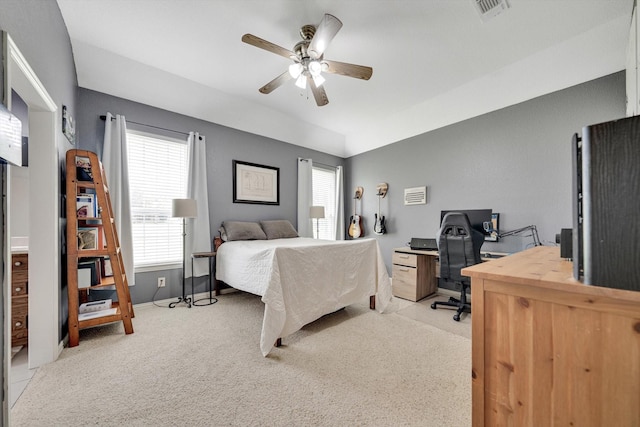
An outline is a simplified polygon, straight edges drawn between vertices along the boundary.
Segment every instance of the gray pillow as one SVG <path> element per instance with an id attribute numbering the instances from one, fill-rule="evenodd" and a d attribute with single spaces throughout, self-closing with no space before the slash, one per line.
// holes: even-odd
<path id="1" fill-rule="evenodd" d="M 292 225 L 288 220 L 273 220 L 269 221 L 260 221 L 260 225 L 264 231 L 267 239 L 272 240 L 270 239 L 291 238 L 298 237 L 298 233 Z"/>
<path id="2" fill-rule="evenodd" d="M 226 241 L 243 240 L 264 240 L 268 238 L 258 223 L 254 222 L 228 221 L 225 221 L 221 224 L 225 232 L 221 232 L 222 236 L 226 235 Z"/>

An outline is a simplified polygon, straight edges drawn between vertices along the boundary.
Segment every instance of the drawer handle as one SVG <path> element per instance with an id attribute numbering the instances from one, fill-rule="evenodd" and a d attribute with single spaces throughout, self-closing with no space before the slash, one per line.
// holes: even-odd
<path id="1" fill-rule="evenodd" d="M 22 262 L 18 261 L 17 261 L 13 264 L 17 267 L 22 265 Z"/>
<path id="2" fill-rule="evenodd" d="M 408 272 L 411 270 L 407 268 L 402 269 L 404 268 L 400 268 L 399 270 L 404 272 Z"/>
<path id="3" fill-rule="evenodd" d="M 404 259 L 408 259 L 410 257 L 407 255 L 399 255 L 399 257 Z"/>
<path id="4" fill-rule="evenodd" d="M 21 292 L 22 290 L 22 288 L 20 287 L 16 287 L 15 290 L 15 292 Z"/>
<path id="5" fill-rule="evenodd" d="M 20 327 L 22 326 L 22 322 L 18 321 L 15 323 L 15 327 Z"/>

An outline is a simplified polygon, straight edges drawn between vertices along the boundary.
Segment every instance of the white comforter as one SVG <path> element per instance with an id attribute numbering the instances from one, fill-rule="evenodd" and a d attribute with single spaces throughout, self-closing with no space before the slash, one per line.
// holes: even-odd
<path id="1" fill-rule="evenodd" d="M 265 307 L 260 347 L 264 357 L 270 352 L 278 338 L 285 337 L 322 316 L 354 303 L 361 302 L 368 296 L 376 295 L 376 309 L 382 313 L 392 300 L 390 281 L 376 239 L 365 239 L 346 241 L 331 241 L 306 238 L 226 242 L 218 248 L 216 259 L 216 278 L 235 288 L 261 296 Z"/>

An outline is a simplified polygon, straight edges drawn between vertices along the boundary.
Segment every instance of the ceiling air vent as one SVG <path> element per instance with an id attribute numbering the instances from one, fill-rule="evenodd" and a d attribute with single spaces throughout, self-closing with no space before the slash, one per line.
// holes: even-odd
<path id="1" fill-rule="evenodd" d="M 422 186 L 424 187 L 420 187 L 408 188 L 404 189 L 404 205 L 411 205 L 426 204 L 426 186 Z"/>
<path id="2" fill-rule="evenodd" d="M 507 0 L 473 0 L 474 3 L 483 21 L 487 21 L 508 9 L 509 7 Z"/>

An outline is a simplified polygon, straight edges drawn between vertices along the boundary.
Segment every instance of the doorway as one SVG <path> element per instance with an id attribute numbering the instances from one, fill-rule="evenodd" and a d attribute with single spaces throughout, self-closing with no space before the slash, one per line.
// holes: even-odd
<path id="1" fill-rule="evenodd" d="M 29 167 L 27 172 L 29 187 L 26 199 L 27 209 L 23 214 L 27 219 L 29 237 L 28 246 L 28 280 L 29 286 L 28 313 L 28 368 L 34 368 L 56 360 L 62 348 L 59 338 L 60 275 L 59 204 L 59 158 L 57 138 L 63 137 L 60 129 L 56 105 L 9 35 L 3 31 L 4 65 L 4 103 L 11 111 L 11 97 L 12 89 L 24 102 L 28 108 L 29 143 L 28 148 Z M 6 298 L 3 302 L 3 312 L 8 314 L 4 319 L 11 319 L 11 294 L 9 287 L 11 283 L 11 244 L 13 236 L 9 227 L 12 202 L 15 195 L 11 193 L 11 186 L 9 182 L 7 188 L 5 226 L 6 232 L 2 242 L 5 265 L 10 267 L 5 269 L 3 280 Z M 11 322 L 5 321 L 3 327 L 3 382 L 4 392 L 2 420 L 8 422 L 9 406 L 6 398 L 9 394 L 8 386 L 11 382 L 10 362 L 11 358 Z M 7 165 L 7 176 L 10 180 L 15 166 Z"/>

